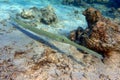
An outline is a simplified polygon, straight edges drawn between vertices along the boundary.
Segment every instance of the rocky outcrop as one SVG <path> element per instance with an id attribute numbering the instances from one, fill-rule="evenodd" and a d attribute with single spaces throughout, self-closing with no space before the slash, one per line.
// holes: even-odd
<path id="1" fill-rule="evenodd" d="M 99 21 L 100 19 L 101 21 L 102 15 L 98 10 L 91 8 L 87 8 L 89 9 L 86 9 L 83 13 L 84 16 L 85 14 L 88 25 L 88 27 L 91 28 L 93 24 Z"/>
<path id="2" fill-rule="evenodd" d="M 106 53 L 104 54 L 106 55 L 110 55 L 109 53 L 112 51 L 119 51 L 120 49 L 120 25 L 118 25 L 110 20 L 111 19 L 108 19 L 102 16 L 100 12 L 97 10 L 93 8 L 88 8 L 88 9 L 83 12 L 83 13 L 85 16 L 88 23 L 88 28 L 81 32 L 77 30 L 76 29 L 75 35 L 75 37 L 71 36 L 73 37 L 71 38 L 75 38 L 73 39 L 79 41 L 82 45 L 87 46 L 87 47 L 92 49 L 98 52 Z M 80 34 L 76 34 L 77 33 L 82 33 Z M 77 38 L 78 37 L 80 38 Z"/>

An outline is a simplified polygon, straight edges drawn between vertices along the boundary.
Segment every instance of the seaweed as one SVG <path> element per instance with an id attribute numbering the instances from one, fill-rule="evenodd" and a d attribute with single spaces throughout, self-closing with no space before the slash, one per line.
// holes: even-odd
<path id="1" fill-rule="evenodd" d="M 101 55 L 98 53 L 85 47 L 81 45 L 79 45 L 72 41 L 66 37 L 61 35 L 55 34 L 45 31 L 41 29 L 38 29 L 34 27 L 31 27 L 30 25 L 23 22 L 22 21 L 15 18 L 13 18 L 14 22 L 15 22 L 22 27 L 31 31 L 35 33 L 49 38 L 57 41 L 69 44 L 74 46 L 80 50 L 89 54 L 91 54 L 101 59 L 103 59 L 102 55 Z"/>

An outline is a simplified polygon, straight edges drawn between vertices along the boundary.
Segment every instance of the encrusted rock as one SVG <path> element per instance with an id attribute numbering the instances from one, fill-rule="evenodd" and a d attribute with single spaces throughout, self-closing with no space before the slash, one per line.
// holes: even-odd
<path id="1" fill-rule="evenodd" d="M 22 13 L 21 11 L 21 17 L 25 19 L 34 18 L 34 17 L 31 10 L 26 10 L 23 9 Z"/>
<path id="2" fill-rule="evenodd" d="M 71 31 L 70 34 L 70 38 L 72 41 L 80 40 L 81 39 L 81 35 L 82 35 L 84 30 L 80 27 L 77 28 L 79 29 Z M 79 42 L 81 41 L 77 41 Z"/>
<path id="3" fill-rule="evenodd" d="M 111 67 L 115 67 L 115 69 L 118 65 L 119 67 L 120 59 L 119 61 L 120 57 L 120 53 L 119 52 L 111 51 L 108 56 L 109 56 L 109 59 L 107 58 L 104 59 L 104 63 Z"/>
<path id="4" fill-rule="evenodd" d="M 39 10 L 38 8 L 34 7 L 33 7 L 29 9 L 23 9 L 23 10 L 20 14 L 20 16 L 24 19 L 32 19 L 37 17 Z"/>
<path id="5" fill-rule="evenodd" d="M 86 9 L 83 13 L 83 15 L 87 16 L 86 17 L 87 23 L 88 21 L 88 26 L 89 28 L 93 26 L 90 25 L 92 25 L 98 21 L 102 18 L 102 14 L 97 10 L 91 7 L 91 8 Z"/>
<path id="6" fill-rule="evenodd" d="M 47 7 L 39 9 L 35 7 L 29 8 L 31 9 L 25 9 L 27 10 L 23 9 L 23 11 L 17 16 L 19 16 L 24 19 L 34 20 L 35 22 L 38 21 L 36 22 L 41 22 L 41 23 L 49 25 L 55 22 L 57 22 L 57 17 L 53 8 L 51 7 L 53 6 L 47 6 Z"/>
<path id="7" fill-rule="evenodd" d="M 102 16 L 100 12 L 97 10 L 93 8 L 88 8 L 88 9 L 83 12 L 83 13 L 85 16 L 88 23 L 88 28 L 83 31 L 85 32 L 81 32 L 82 34 L 82 36 L 81 34 L 79 39 L 76 40 L 79 40 L 81 44 L 87 46 L 87 47 L 99 52 L 105 53 L 106 56 L 108 52 L 109 54 L 112 51 L 119 51 L 120 49 L 120 26 L 108 19 Z M 80 36 L 78 35 L 76 35 L 78 36 Z"/>
<path id="8" fill-rule="evenodd" d="M 43 22 L 45 24 L 52 24 L 52 23 L 57 21 L 57 17 L 54 10 L 51 6 L 47 6 L 47 7 L 40 9 L 41 14 L 42 14 L 41 18 L 41 22 Z"/>

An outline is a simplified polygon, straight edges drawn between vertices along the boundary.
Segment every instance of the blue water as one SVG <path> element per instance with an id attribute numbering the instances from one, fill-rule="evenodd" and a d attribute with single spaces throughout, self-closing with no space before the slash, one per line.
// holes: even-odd
<path id="1" fill-rule="evenodd" d="M 0 0 L 0 15 L 1 19 L 0 20 L 3 18 L 6 19 L 10 17 L 11 16 L 16 16 L 16 14 L 22 12 L 23 9 L 28 9 L 32 7 L 42 8 L 47 6 L 50 5 L 53 7 L 57 16 L 59 21 L 57 25 L 57 29 L 55 26 L 55 28 L 50 25 L 42 25 L 41 24 L 42 28 L 47 28 L 49 27 L 48 31 L 56 33 L 64 34 L 68 34 L 70 31 L 75 29 L 80 26 L 80 27 L 85 28 L 87 27 L 87 23 L 83 14 L 82 13 L 85 9 L 89 7 L 93 7 L 101 11 L 102 14 L 107 17 L 111 18 L 120 18 L 119 16 L 119 12 L 117 12 L 118 16 L 116 17 L 116 16 L 112 10 L 117 10 L 118 7 L 119 9 L 120 0 L 109 0 L 109 2 L 108 3 L 96 2 L 91 3 L 87 2 L 90 0 L 81 0 L 86 2 L 84 4 L 80 4 L 74 3 L 76 2 L 68 4 L 63 4 L 62 0 Z M 77 15 L 73 12 L 76 11 L 80 12 Z M 78 4 L 77 5 L 76 5 L 74 4 Z M 75 1 L 77 0 L 73 0 Z"/>
<path id="2" fill-rule="evenodd" d="M 67 1 L 67 0 L 0 0 L 0 3 L 13 3 L 14 4 L 14 3 L 17 3 L 22 5 L 29 5 L 29 4 L 33 4 L 33 5 L 40 5 L 42 2 L 43 4 L 56 4 L 57 5 L 62 3 L 62 1 Z M 99 0 L 93 0 L 94 2 L 90 2 L 90 0 L 73 0 L 74 2 L 73 3 L 75 5 L 76 4 L 78 7 L 79 5 L 77 5 L 78 4 L 77 1 L 84 1 L 84 2 L 87 2 L 89 4 L 90 3 L 90 4 L 100 3 L 101 4 L 101 3 L 104 3 L 105 0 L 102 1 L 102 0 L 98 2 L 95 2 Z M 120 4 L 120 0 L 106 0 L 106 1 L 109 1 L 109 2 L 107 2 L 107 4 L 111 4 L 112 7 L 120 7 L 119 3 Z M 69 1 L 69 0 L 68 0 Z M 91 0 L 92 1 L 92 0 Z"/>

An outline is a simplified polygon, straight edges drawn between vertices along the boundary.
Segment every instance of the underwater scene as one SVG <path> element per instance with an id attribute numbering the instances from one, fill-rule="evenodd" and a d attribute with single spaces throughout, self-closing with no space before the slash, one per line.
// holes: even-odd
<path id="1" fill-rule="evenodd" d="M 120 80 L 120 0 L 0 0 L 0 80 Z"/>

